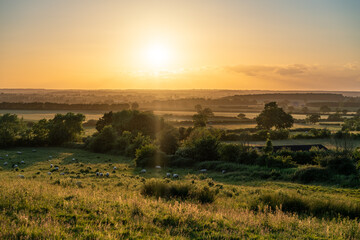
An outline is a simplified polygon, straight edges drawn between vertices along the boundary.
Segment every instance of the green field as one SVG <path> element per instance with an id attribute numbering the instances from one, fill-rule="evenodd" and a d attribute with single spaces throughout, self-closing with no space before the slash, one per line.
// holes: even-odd
<path id="1" fill-rule="evenodd" d="M 205 173 L 190 169 L 147 169 L 146 174 L 140 174 L 140 169 L 135 168 L 131 159 L 119 156 L 93 153 L 77 149 L 55 148 L 38 148 L 35 153 L 29 148 L 17 148 L 8 150 L 0 150 L 1 161 L 0 176 L 0 239 L 66 239 L 70 238 L 93 239 L 133 239 L 137 238 L 168 239 L 285 239 L 360 239 L 360 224 L 358 219 L 353 219 L 352 211 L 357 211 L 352 204 L 360 204 L 360 190 L 328 186 L 298 184 L 279 179 L 261 180 L 261 175 L 271 170 L 259 167 L 241 165 L 224 174 L 219 171 L 209 171 Z M 208 187 L 212 191 L 216 193 L 214 202 L 203 204 L 191 199 L 158 199 L 144 196 L 140 193 L 142 188 L 151 178 L 164 179 L 166 172 L 179 174 L 180 178 L 176 180 L 167 179 L 167 184 L 179 183 L 192 185 L 198 188 Z M 256 199 L 267 194 L 286 194 L 328 206 L 348 206 L 350 213 L 345 212 L 349 217 L 335 217 L 329 213 L 301 214 L 303 213 L 263 207 L 256 211 Z M 291 175 L 294 169 L 279 170 L 282 176 Z M 96 172 L 110 173 L 110 177 L 96 177 Z M 53 171 L 49 164 L 60 167 L 58 171 Z M 19 164 L 17 170 L 12 168 L 12 164 Z M 2 165 L 6 161 L 8 166 Z"/>

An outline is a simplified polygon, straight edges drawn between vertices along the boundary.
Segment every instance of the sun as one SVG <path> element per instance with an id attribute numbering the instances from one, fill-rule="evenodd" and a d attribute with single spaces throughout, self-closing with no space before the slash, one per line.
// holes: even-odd
<path id="1" fill-rule="evenodd" d="M 163 44 L 153 44 L 149 46 L 148 47 L 146 51 L 146 60 L 149 65 L 154 68 L 162 68 L 166 67 L 169 63 L 171 55 L 170 49 L 165 45 Z"/>

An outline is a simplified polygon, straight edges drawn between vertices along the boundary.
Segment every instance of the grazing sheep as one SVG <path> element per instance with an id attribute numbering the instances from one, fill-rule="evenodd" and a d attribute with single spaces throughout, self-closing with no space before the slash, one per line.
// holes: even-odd
<path id="1" fill-rule="evenodd" d="M 49 172 L 46 174 L 50 175 L 53 173 Z"/>
<path id="2" fill-rule="evenodd" d="M 50 168 L 53 168 L 53 164 L 50 164 Z"/>
<path id="3" fill-rule="evenodd" d="M 18 151 L 17 154 L 21 155 L 23 153 L 20 151 Z"/>
<path id="4" fill-rule="evenodd" d="M 2 157 L 0 157 L 0 160 L 4 160 L 4 158 Z"/>
<path id="5" fill-rule="evenodd" d="M 222 174 L 225 174 L 226 172 L 226 170 L 222 170 Z"/>
<path id="6" fill-rule="evenodd" d="M 18 175 L 19 178 L 25 178 L 25 176 L 23 175 Z"/>
<path id="7" fill-rule="evenodd" d="M 101 174 L 98 172 L 96 172 L 96 176 L 99 176 Z"/>
<path id="8" fill-rule="evenodd" d="M 5 156 L 8 157 L 10 155 L 6 154 Z"/>
<path id="9" fill-rule="evenodd" d="M 49 157 L 49 159 L 52 159 L 53 158 L 50 154 Z"/>
<path id="10" fill-rule="evenodd" d="M 25 161 L 21 161 L 21 164 L 25 164 Z"/>
<path id="11" fill-rule="evenodd" d="M 146 173 L 146 169 L 143 169 L 139 172 L 142 173 Z"/>
<path id="12" fill-rule="evenodd" d="M 63 172 L 61 172 L 60 175 L 65 175 L 65 173 Z"/>
<path id="13" fill-rule="evenodd" d="M 33 149 L 32 152 L 36 152 L 36 149 Z"/>
<path id="14" fill-rule="evenodd" d="M 54 170 L 57 170 L 55 171 L 59 170 L 59 167 L 55 167 Z"/>
<path id="15" fill-rule="evenodd" d="M 16 164 L 12 166 L 14 167 L 12 168 L 18 168 L 18 165 Z"/>
<path id="16" fill-rule="evenodd" d="M 179 175 L 177 174 L 173 174 L 173 178 L 179 178 Z"/>
<path id="17" fill-rule="evenodd" d="M 171 173 L 166 173 L 166 177 L 169 178 L 171 178 Z"/>
<path id="18" fill-rule="evenodd" d="M 201 169 L 200 172 L 203 173 L 207 172 L 207 169 Z"/>
<path id="19" fill-rule="evenodd" d="M 72 158 L 72 161 L 76 161 L 76 159 L 74 158 Z"/>
<path id="20" fill-rule="evenodd" d="M 161 166 L 158 165 L 154 167 L 157 169 L 161 169 Z"/>
<path id="21" fill-rule="evenodd" d="M 103 173 L 100 173 L 100 177 L 103 177 Z"/>
<path id="22" fill-rule="evenodd" d="M 5 167 L 7 164 L 8 166 L 8 162 L 4 162 Z"/>
<path id="23" fill-rule="evenodd" d="M 110 175 L 108 171 L 105 175 L 107 177 L 111 176 Z"/>
<path id="24" fill-rule="evenodd" d="M 115 170 L 118 168 L 115 166 L 112 168 Z"/>

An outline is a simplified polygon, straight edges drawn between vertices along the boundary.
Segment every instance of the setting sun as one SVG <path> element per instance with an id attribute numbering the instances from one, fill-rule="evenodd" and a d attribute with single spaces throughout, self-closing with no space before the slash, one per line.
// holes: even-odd
<path id="1" fill-rule="evenodd" d="M 153 44 L 148 47 L 146 51 L 146 60 L 149 66 L 155 68 L 162 68 L 167 66 L 169 62 L 170 58 L 170 51 L 168 47 L 164 45 L 160 44 Z"/>

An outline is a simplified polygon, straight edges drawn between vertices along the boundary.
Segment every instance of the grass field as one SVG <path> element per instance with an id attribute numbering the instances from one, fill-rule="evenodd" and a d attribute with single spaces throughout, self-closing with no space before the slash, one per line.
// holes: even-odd
<path id="1" fill-rule="evenodd" d="M 135 168 L 131 159 L 118 156 L 92 153 L 77 149 L 55 148 L 38 148 L 35 153 L 27 147 L 0 151 L 0 156 L 4 158 L 0 162 L 0 239 L 61 239 L 70 238 L 93 239 L 133 239 L 137 238 L 168 239 L 282 239 L 360 239 L 360 224 L 358 219 L 351 217 L 339 217 L 321 216 L 277 209 L 269 209 L 263 206 L 257 211 L 257 201 L 267 194 L 285 194 L 328 206 L 352 206 L 360 203 L 360 190 L 318 185 L 305 185 L 278 180 L 262 180 L 252 174 L 262 171 L 270 171 L 259 167 L 241 166 L 237 169 L 224 174 L 219 171 L 210 171 L 201 175 L 197 170 L 185 169 L 147 169 L 146 174 L 140 174 L 140 169 Z M 152 179 L 157 179 L 169 184 L 177 183 L 193 185 L 200 189 L 206 187 L 216 194 L 214 202 L 202 204 L 194 200 L 169 199 L 169 200 L 142 196 L 141 191 L 143 185 Z M 163 180 L 167 172 L 176 173 L 181 177 L 177 180 Z M 96 172 L 110 173 L 110 177 L 96 177 Z M 292 174 L 294 169 L 287 169 L 281 174 Z M 50 168 L 50 164 L 60 167 L 58 171 Z M 16 169 L 12 168 L 13 163 L 20 166 Z"/>

